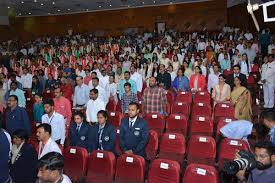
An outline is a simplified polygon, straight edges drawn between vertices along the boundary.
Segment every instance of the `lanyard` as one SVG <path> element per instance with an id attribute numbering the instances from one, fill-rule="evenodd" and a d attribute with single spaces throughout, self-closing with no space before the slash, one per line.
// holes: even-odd
<path id="1" fill-rule="evenodd" d="M 49 120 L 50 120 L 49 122 L 50 126 L 54 117 L 54 113 Z"/>

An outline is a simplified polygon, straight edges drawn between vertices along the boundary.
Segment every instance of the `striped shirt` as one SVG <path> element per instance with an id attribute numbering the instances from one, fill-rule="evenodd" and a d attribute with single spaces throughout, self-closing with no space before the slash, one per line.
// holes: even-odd
<path id="1" fill-rule="evenodd" d="M 125 93 L 122 95 L 121 104 L 122 110 L 125 114 L 128 110 L 128 107 L 131 102 L 135 102 L 138 103 L 138 101 L 137 94 L 136 94 L 132 92 L 130 93 L 132 94 L 128 95 Z"/>

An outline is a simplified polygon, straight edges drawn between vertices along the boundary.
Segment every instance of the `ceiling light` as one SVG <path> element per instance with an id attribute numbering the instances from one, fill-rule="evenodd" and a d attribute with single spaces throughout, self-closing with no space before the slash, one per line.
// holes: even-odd
<path id="1" fill-rule="evenodd" d="M 86 11 L 89 11 L 89 9 L 86 9 Z"/>
<path id="2" fill-rule="evenodd" d="M 173 4 L 173 2 L 170 2 L 170 4 Z"/>
<path id="3" fill-rule="evenodd" d="M 60 12 L 62 10 L 59 9 L 56 11 Z"/>
<path id="4" fill-rule="evenodd" d="M 142 4 L 145 4 L 145 2 L 142 2 Z"/>
<path id="5" fill-rule="evenodd" d="M 128 5 L 128 9 L 130 6 L 131 5 Z"/>
<path id="6" fill-rule="evenodd" d="M 37 1 L 38 0 L 34 0 L 35 4 Z"/>
<path id="7" fill-rule="evenodd" d="M 21 16 L 23 14 L 19 13 L 18 16 Z"/>
<path id="8" fill-rule="evenodd" d="M 41 7 L 42 6 L 45 4 L 41 3 Z"/>
<path id="9" fill-rule="evenodd" d="M 101 5 L 99 5 L 99 8 L 101 8 Z"/>
<path id="10" fill-rule="evenodd" d="M 156 1 L 153 1 L 153 3 L 156 3 Z"/>
<path id="11" fill-rule="evenodd" d="M 30 12 L 27 14 L 31 15 L 31 12 Z"/>
<path id="12" fill-rule="evenodd" d="M 55 5 L 55 2 L 53 0 L 52 4 Z"/>
<path id="13" fill-rule="evenodd" d="M 70 9 L 66 9 L 69 11 L 70 11 Z"/>
<path id="14" fill-rule="evenodd" d="M 111 3 L 109 6 L 112 7 Z"/>
<path id="15" fill-rule="evenodd" d="M 49 16 L 51 13 L 48 13 Z"/>
<path id="16" fill-rule="evenodd" d="M 6 8 L 10 9 L 10 6 L 9 6 Z"/>
<path id="17" fill-rule="evenodd" d="M 21 1 L 22 5 L 24 2 L 25 1 Z"/>

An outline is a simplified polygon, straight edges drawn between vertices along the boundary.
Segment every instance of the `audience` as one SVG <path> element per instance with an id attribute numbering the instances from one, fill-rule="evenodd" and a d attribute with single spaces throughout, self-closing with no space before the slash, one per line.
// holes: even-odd
<path id="1" fill-rule="evenodd" d="M 240 65 L 234 65 L 233 67 L 233 71 L 234 73 L 229 75 L 227 78 L 226 83 L 230 85 L 232 91 L 235 85 L 235 80 L 234 82 L 235 77 L 239 77 L 242 84 L 242 86 L 246 87 L 247 85 L 247 80 L 246 75 L 245 75 L 241 73 L 240 72 L 241 68 Z"/>
<path id="2" fill-rule="evenodd" d="M 229 85 L 225 83 L 225 75 L 221 74 L 220 74 L 218 78 L 219 79 L 218 84 L 217 84 L 213 87 L 212 94 L 212 98 L 214 102 L 214 106 L 217 103 L 225 102 L 230 100 L 231 92 L 231 90 Z"/>
<path id="3" fill-rule="evenodd" d="M 10 159 L 11 147 L 12 149 L 11 139 L 10 135 L 4 129 L 0 128 L 0 142 L 1 146 L 0 151 L 0 170 L 1 168 L 0 175 L 0 182 L 12 182 L 12 181 L 9 174 L 10 172 L 9 167 L 10 169 L 9 163 Z"/>
<path id="4" fill-rule="evenodd" d="M 136 94 L 131 91 L 131 84 L 129 83 L 125 83 L 124 85 L 124 89 L 125 93 L 122 95 L 121 104 L 123 114 L 128 113 L 128 107 L 130 103 L 134 102 L 138 103 L 138 99 Z"/>
<path id="5" fill-rule="evenodd" d="M 82 107 L 86 106 L 87 103 L 89 99 L 89 87 L 85 84 L 83 82 L 83 78 L 82 76 L 78 76 L 77 78 L 76 76 L 76 80 L 77 86 L 75 86 L 73 98 L 73 107 Z"/>
<path id="6" fill-rule="evenodd" d="M 173 87 L 176 92 L 181 91 L 190 91 L 189 83 L 189 79 L 184 75 L 184 70 L 181 68 L 179 68 L 177 72 L 177 76 L 173 81 Z"/>
<path id="7" fill-rule="evenodd" d="M 42 122 L 42 117 L 44 114 L 44 108 L 42 99 L 42 95 L 38 93 L 37 92 L 34 96 L 35 102 L 33 106 L 33 119 L 37 126 L 38 125 Z"/>
<path id="8" fill-rule="evenodd" d="M 200 66 L 196 66 L 195 69 L 195 74 L 191 75 L 190 80 L 190 86 L 192 93 L 195 93 L 200 91 L 204 91 L 206 88 L 206 83 L 205 78 L 202 74 L 202 70 L 201 70 Z"/>

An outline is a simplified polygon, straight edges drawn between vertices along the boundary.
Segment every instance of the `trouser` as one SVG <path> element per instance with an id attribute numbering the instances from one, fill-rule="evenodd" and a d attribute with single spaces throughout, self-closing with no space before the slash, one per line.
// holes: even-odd
<path id="1" fill-rule="evenodd" d="M 264 108 L 273 108 L 274 106 L 274 94 L 275 86 L 267 83 L 266 83 L 264 84 L 263 84 L 264 100 Z"/>

